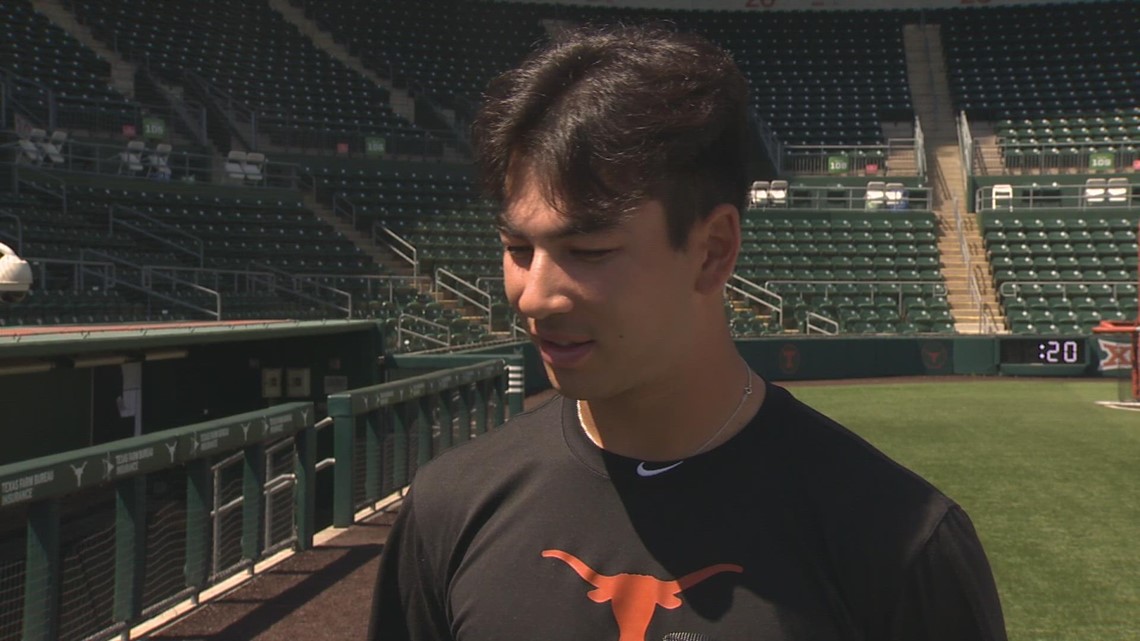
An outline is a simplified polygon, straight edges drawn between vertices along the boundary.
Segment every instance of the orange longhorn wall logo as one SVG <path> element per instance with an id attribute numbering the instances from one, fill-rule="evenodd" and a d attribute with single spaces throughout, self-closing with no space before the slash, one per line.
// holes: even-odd
<path id="1" fill-rule="evenodd" d="M 552 549 L 542 551 L 542 557 L 559 559 L 564 562 L 585 581 L 595 588 L 586 594 L 589 599 L 599 604 L 610 602 L 620 633 L 618 641 L 644 641 L 651 620 L 658 606 L 668 609 L 675 609 L 683 603 L 678 595 L 683 591 L 717 574 L 726 572 L 743 573 L 743 567 L 732 564 L 717 564 L 693 572 L 677 580 L 662 580 L 651 576 L 626 573 L 609 576 L 598 573 L 574 555 L 560 550 Z"/>

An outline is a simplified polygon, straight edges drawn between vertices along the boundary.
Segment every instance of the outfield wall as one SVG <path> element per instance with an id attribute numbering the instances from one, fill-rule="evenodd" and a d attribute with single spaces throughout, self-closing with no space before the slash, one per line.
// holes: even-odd
<path id="1" fill-rule="evenodd" d="M 1003 340 L 1031 340 L 1035 337 L 1014 336 L 805 336 L 767 337 L 736 340 L 737 347 L 752 367 L 768 380 L 777 381 L 918 376 L 945 376 L 954 375 L 993 376 L 997 375 L 1078 377 L 1122 376 L 1129 372 L 1130 364 L 1119 360 L 1119 352 L 1114 353 L 1101 348 L 1096 337 L 1083 336 L 1061 337 L 1041 337 L 1042 341 L 1064 339 L 1085 342 L 1085 356 L 1080 363 L 1051 365 L 1002 363 L 1000 345 Z M 471 353 L 504 355 L 508 354 L 521 355 L 525 370 L 524 384 L 527 395 L 549 388 L 539 355 L 533 345 L 527 342 L 475 350 Z"/>
<path id="2" fill-rule="evenodd" d="M 512 399 L 518 390 L 528 395 L 550 388 L 542 363 L 532 343 L 518 342 L 440 355 L 390 355 L 378 360 L 383 344 L 379 327 L 370 321 L 270 324 L 262 327 L 173 329 L 165 332 L 105 332 L 105 339 L 97 332 L 84 339 L 55 334 L 54 340 L 0 342 L 0 372 L 9 363 L 48 362 L 54 367 L 46 372 L 0 374 L 0 406 L 4 440 L 0 465 L 164 430 L 202 420 L 251 411 L 287 401 L 311 402 L 320 416 L 325 415 L 325 397 L 338 391 L 422 375 L 475 362 L 484 356 L 501 356 L 511 372 Z M 1049 364 L 1001 363 L 1003 341 L 1035 341 L 1031 336 L 927 336 L 769 336 L 736 341 L 741 352 L 756 371 L 771 381 L 950 375 L 1117 376 L 1130 372 L 1130 353 L 1107 337 L 1041 337 L 1042 341 L 1082 342 L 1081 362 Z M 123 357 L 124 364 L 83 366 L 80 359 L 91 355 Z M 175 349 L 177 358 L 154 361 L 148 355 Z M 303 378 L 300 388 L 291 387 L 295 377 Z M 1029 354 L 1036 357 L 1036 344 L 1028 345 Z M 134 401 L 126 402 L 132 388 Z"/>

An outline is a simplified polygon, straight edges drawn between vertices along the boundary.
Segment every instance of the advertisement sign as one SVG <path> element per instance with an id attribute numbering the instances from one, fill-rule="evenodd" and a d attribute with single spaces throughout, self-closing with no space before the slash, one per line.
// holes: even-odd
<path id="1" fill-rule="evenodd" d="M 142 122 L 143 126 L 143 137 L 149 139 L 162 139 L 166 137 L 166 128 L 164 119 L 160 117 L 144 117 Z"/>
<path id="2" fill-rule="evenodd" d="M 386 141 L 384 137 L 374 136 L 365 138 L 365 154 L 368 156 L 381 156 L 385 154 L 386 150 Z"/>
<path id="3" fill-rule="evenodd" d="M 841 154 L 839 155 L 829 155 L 827 161 L 828 174 L 843 174 L 848 172 L 850 167 L 850 156 Z"/>
<path id="4" fill-rule="evenodd" d="M 1115 169 L 1115 161 L 1114 154 L 1110 152 L 1095 152 L 1089 154 L 1089 169 L 1096 170 L 1108 170 L 1110 171 Z"/>

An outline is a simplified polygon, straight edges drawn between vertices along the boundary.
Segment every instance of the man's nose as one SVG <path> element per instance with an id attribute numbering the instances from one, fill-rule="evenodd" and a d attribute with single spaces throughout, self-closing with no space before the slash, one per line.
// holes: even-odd
<path id="1" fill-rule="evenodd" d="M 554 315 L 568 312 L 572 307 L 568 276 L 563 268 L 547 253 L 536 250 L 528 266 L 518 272 L 520 292 L 516 304 L 517 310 L 522 316 L 539 320 Z"/>

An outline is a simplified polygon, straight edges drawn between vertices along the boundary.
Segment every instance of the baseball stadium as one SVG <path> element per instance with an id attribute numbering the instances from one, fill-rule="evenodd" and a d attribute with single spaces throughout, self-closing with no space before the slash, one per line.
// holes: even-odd
<path id="1" fill-rule="evenodd" d="M 0 5 L 0 378 L 0 641 L 139 639 L 230 641 L 363 638 L 384 537 L 418 468 L 449 449 L 488 432 L 552 394 L 541 360 L 503 289 L 503 247 L 473 159 L 471 128 L 487 83 L 570 26 L 659 23 L 704 37 L 729 52 L 749 82 L 755 165 L 736 268 L 724 291 L 725 314 L 738 349 L 751 367 L 938 486 L 970 513 L 991 565 L 1013 641 L 1140 640 L 1140 472 L 1139 245 L 1140 206 L 1140 3 L 1130 0 L 270 0 L 4 0 Z"/>

